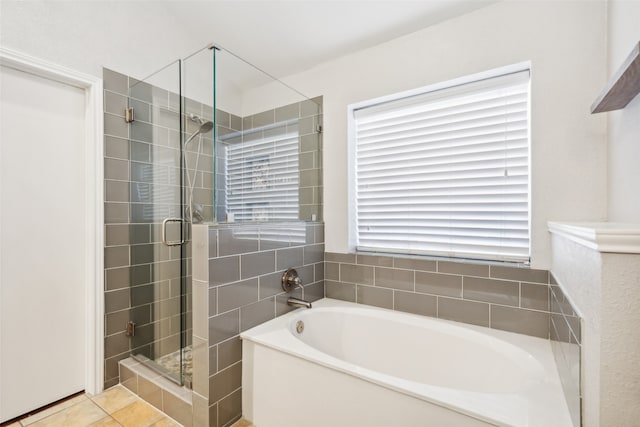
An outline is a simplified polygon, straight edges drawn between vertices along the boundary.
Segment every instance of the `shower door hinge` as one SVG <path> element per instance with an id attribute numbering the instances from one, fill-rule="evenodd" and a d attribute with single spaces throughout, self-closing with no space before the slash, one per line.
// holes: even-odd
<path id="1" fill-rule="evenodd" d="M 126 336 L 131 337 L 135 335 L 135 324 L 133 321 L 129 321 L 127 324 L 126 329 Z"/>
<path id="2" fill-rule="evenodd" d="M 134 121 L 134 109 L 132 108 L 126 108 L 125 111 L 125 121 L 128 123 L 130 123 Z"/>
<path id="3" fill-rule="evenodd" d="M 316 124 L 316 132 L 318 133 L 322 133 L 322 125 L 318 124 L 317 126 Z"/>

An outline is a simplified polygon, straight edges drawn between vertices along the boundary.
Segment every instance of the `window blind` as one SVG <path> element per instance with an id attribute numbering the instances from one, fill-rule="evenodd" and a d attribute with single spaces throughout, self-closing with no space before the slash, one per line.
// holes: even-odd
<path id="1" fill-rule="evenodd" d="M 355 135 L 355 199 L 357 246 L 358 250 L 383 252 L 438 255 L 479 259 L 510 260 L 529 260 L 529 74 L 528 70 L 380 103 L 355 110 L 353 115 Z"/>
<path id="2" fill-rule="evenodd" d="M 229 213 L 233 213 L 236 221 L 268 221 L 297 220 L 299 209 L 298 193 L 299 171 L 298 135 L 297 126 L 284 126 L 244 136 L 242 142 L 231 143 L 226 146 L 226 169 L 227 209 Z"/>

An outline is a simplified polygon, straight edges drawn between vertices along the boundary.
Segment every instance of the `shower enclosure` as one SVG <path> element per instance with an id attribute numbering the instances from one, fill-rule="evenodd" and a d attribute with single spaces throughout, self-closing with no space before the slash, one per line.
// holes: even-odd
<path id="1" fill-rule="evenodd" d="M 321 165 L 319 130 L 321 117 L 319 104 L 225 49 L 211 45 L 168 65 L 144 79 L 130 83 L 128 105 L 130 152 L 129 212 L 130 274 L 130 321 L 127 328 L 132 356 L 177 383 L 191 388 L 192 374 L 191 223 L 215 224 L 322 220 L 320 171 Z M 252 239 L 253 227 L 246 227 L 239 238 Z M 293 228 L 304 235 L 304 227 Z"/>

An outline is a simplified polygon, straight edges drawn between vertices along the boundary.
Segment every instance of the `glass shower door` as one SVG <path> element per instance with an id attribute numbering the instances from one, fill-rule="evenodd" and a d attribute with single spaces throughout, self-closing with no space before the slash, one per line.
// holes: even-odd
<path id="1" fill-rule="evenodd" d="M 131 84 L 129 91 L 129 108 L 133 110 L 130 125 L 130 257 L 130 322 L 129 327 L 131 356 L 180 384 L 190 380 L 190 371 L 185 368 L 188 358 L 188 308 L 187 230 L 184 219 L 184 186 L 181 166 L 183 162 L 181 146 L 183 125 L 180 89 L 181 62 L 176 61 L 145 79 Z"/>

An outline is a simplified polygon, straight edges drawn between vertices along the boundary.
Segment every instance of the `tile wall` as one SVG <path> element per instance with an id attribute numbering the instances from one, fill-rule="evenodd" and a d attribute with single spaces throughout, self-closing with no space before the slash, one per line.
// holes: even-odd
<path id="1" fill-rule="evenodd" d="M 197 408 L 208 408 L 207 418 L 210 426 L 226 426 L 238 419 L 242 415 L 241 397 L 242 349 L 239 334 L 243 331 L 286 313 L 293 308 L 286 305 L 287 295 L 281 288 L 281 278 L 284 271 L 292 267 L 296 269 L 304 285 L 304 298 L 311 302 L 324 297 L 324 224 L 298 222 L 294 223 L 251 225 L 194 226 L 193 290 L 194 306 L 194 378 L 193 391 L 194 417 L 204 418 Z M 298 288 L 292 295 L 302 297 L 301 292 Z"/>
<path id="2" fill-rule="evenodd" d="M 580 358 L 582 348 L 581 321 L 571 303 L 553 275 L 551 273 L 550 280 L 549 296 L 551 316 L 550 321 L 550 336 L 552 349 L 565 396 L 571 415 L 574 427 L 580 427 L 581 404 L 582 400 L 580 382 L 581 363 Z"/>
<path id="3" fill-rule="evenodd" d="M 325 257 L 325 280 L 327 297 L 488 327 L 544 338 L 548 338 L 550 317 L 549 302 L 549 271 L 496 265 L 467 263 L 418 258 L 371 255 L 327 253 Z"/>

